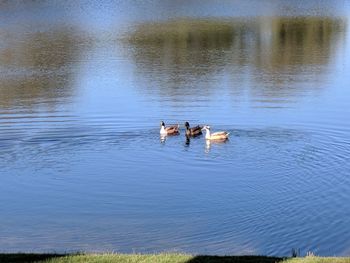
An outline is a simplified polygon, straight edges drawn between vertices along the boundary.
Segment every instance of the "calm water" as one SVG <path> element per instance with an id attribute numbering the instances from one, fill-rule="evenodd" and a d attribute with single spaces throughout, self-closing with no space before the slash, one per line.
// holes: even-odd
<path id="1" fill-rule="evenodd" d="M 192 253 L 289 255 L 292 248 L 301 249 L 302 254 L 311 251 L 319 255 L 350 255 L 350 66 L 349 1 L 271 1 L 198 1 L 107 1 L 99 3 L 93 1 L 53 3 L 49 1 L 2 1 L 0 8 L 0 251 L 72 251 L 81 250 L 131 252 L 179 251 Z M 232 133 L 227 143 L 206 145 L 203 136 L 186 143 L 184 133 L 160 143 L 159 120 L 172 123 L 210 124 L 214 130 L 224 129 Z"/>

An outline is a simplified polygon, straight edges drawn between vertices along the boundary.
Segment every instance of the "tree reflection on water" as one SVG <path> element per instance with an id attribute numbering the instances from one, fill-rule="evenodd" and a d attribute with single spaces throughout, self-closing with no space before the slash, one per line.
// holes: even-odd
<path id="1" fill-rule="evenodd" d="M 51 31 L 37 32 L 27 32 L 22 35 L 17 33 L 8 38 L 4 47 L 0 48 L 0 67 L 2 74 L 0 81 L 0 108 L 23 107 L 33 107 L 42 104 L 52 107 L 60 100 L 65 100 L 71 96 L 73 92 L 74 71 L 71 65 L 77 62 L 83 50 L 81 43 L 83 43 L 82 37 L 73 28 L 56 28 Z"/>
<path id="2" fill-rule="evenodd" d="M 180 101 L 196 94 L 211 95 L 218 79 L 223 75 L 231 76 L 230 85 L 236 92 L 243 93 L 242 78 L 247 77 L 251 78 L 253 93 L 265 97 L 277 97 L 288 98 L 296 95 L 295 90 L 288 88 L 305 75 L 305 68 L 315 80 L 324 74 L 329 65 L 339 43 L 344 37 L 346 22 L 340 18 L 322 17 L 264 17 L 266 18 L 220 20 L 175 20 L 166 22 L 150 23 L 141 24 L 129 35 L 127 44 L 132 47 L 132 56 L 138 68 L 138 73 L 154 81 L 158 84 L 151 87 L 150 93 L 155 91 L 162 96 L 170 97 L 174 101 Z"/>

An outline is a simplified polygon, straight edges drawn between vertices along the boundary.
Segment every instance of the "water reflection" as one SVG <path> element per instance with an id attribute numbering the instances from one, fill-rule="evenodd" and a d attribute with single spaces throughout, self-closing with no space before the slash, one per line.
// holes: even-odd
<path id="1" fill-rule="evenodd" d="M 138 71 L 143 76 L 147 74 L 149 79 L 153 79 L 158 82 L 159 90 L 160 94 L 164 96 L 171 96 L 173 100 L 188 95 L 192 95 L 196 93 L 206 96 L 211 94 L 210 88 L 197 85 L 192 85 L 195 81 L 199 81 L 205 75 L 211 76 L 229 62 L 224 54 L 229 51 L 232 46 L 234 41 L 240 33 L 238 27 L 236 32 L 231 22 L 225 21 L 185 20 L 154 24 L 154 23 L 140 25 L 128 40 L 133 47 L 133 57 L 138 67 Z"/>
<path id="2" fill-rule="evenodd" d="M 23 34 L 7 32 L 3 33 L 6 37 L 4 43 L 0 48 L 0 69 L 1 73 L 0 84 L 0 108 L 22 107 L 31 108 L 43 104 L 51 107 L 57 104 L 61 100 L 65 100 L 72 95 L 74 86 L 73 83 L 76 73 L 73 69 L 73 65 L 78 61 L 83 51 L 82 44 L 82 39 L 78 32 L 71 28 L 55 28 L 49 31 L 39 32 L 27 32 Z"/>
<path id="3" fill-rule="evenodd" d="M 213 145 L 223 145 L 229 142 L 229 139 L 223 140 L 207 140 L 206 138 L 205 143 L 205 153 L 209 153 Z"/>
<path id="4" fill-rule="evenodd" d="M 165 142 L 167 138 L 167 136 L 165 135 L 160 135 L 160 141 L 161 143 L 165 143 Z"/>
<path id="5" fill-rule="evenodd" d="M 132 52 L 133 58 L 138 68 L 138 72 L 142 79 L 146 74 L 153 83 L 148 92 L 156 92 L 161 96 L 176 102 L 190 101 L 193 96 L 208 96 L 213 94 L 223 74 L 230 79 L 229 87 L 235 95 L 244 93 L 244 79 L 237 79 L 247 77 L 247 67 L 258 72 L 250 79 L 254 97 L 264 98 L 277 97 L 284 99 L 300 94 L 297 89 L 288 89 L 302 78 L 311 78 L 316 81 L 322 76 L 326 74 L 339 41 L 343 39 L 346 25 L 345 20 L 327 17 L 282 17 L 280 18 L 259 18 L 248 20 L 180 20 L 157 23 L 147 23 L 138 26 L 128 39 L 128 43 L 133 47 Z"/>
<path id="6" fill-rule="evenodd" d="M 344 32 L 345 25 L 345 21 L 333 18 L 276 18 L 266 22 L 270 24 L 271 32 L 271 37 L 269 42 L 266 46 L 262 44 L 258 47 L 263 49 L 258 53 L 265 56 L 256 56 L 256 63 L 259 67 L 263 67 L 266 63 L 264 57 L 269 61 L 268 65 L 272 68 L 288 67 L 290 65 L 311 65 L 316 64 L 320 65 L 329 63 L 332 53 L 332 48 L 336 47 L 337 43 L 341 38 L 340 32 Z"/>
<path id="7" fill-rule="evenodd" d="M 191 141 L 190 136 L 186 135 L 185 136 L 185 146 L 188 147 L 190 146 Z"/>
<path id="8" fill-rule="evenodd" d="M 211 145 L 211 141 L 209 140 L 204 140 L 206 141 L 205 148 L 205 153 L 209 153 L 210 151 Z"/>

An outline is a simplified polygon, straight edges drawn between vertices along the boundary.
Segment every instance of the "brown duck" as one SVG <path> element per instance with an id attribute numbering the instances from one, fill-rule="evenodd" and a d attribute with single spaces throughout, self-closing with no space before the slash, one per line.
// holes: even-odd
<path id="1" fill-rule="evenodd" d="M 191 137 L 197 136 L 202 134 L 202 127 L 201 127 L 198 125 L 194 127 L 191 128 L 189 124 L 190 123 L 186 121 L 185 123 L 186 131 L 186 136 L 193 136 Z"/>
<path id="2" fill-rule="evenodd" d="M 162 120 L 161 122 L 160 135 L 164 136 L 167 135 L 175 135 L 179 134 L 179 125 L 177 124 L 178 125 L 174 125 L 166 127 L 165 128 L 165 124 Z"/>

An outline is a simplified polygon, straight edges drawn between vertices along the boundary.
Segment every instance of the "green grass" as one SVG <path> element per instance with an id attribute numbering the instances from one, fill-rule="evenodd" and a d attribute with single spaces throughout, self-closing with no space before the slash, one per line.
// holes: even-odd
<path id="1" fill-rule="evenodd" d="M 296 258 L 286 260 L 286 263 L 350 263 L 350 257 L 324 257 L 308 256 L 310 257 Z"/>
<path id="2" fill-rule="evenodd" d="M 257 262 L 262 263 L 274 263 L 278 262 L 289 263 L 350 263 L 350 258 L 325 258 L 312 256 L 300 258 L 294 258 L 284 259 L 275 257 L 253 256 L 194 256 L 186 254 L 167 253 L 155 254 L 114 254 L 75 254 L 71 255 L 51 254 L 0 254 L 0 263 L 46 263 L 127 263 L 203 263 L 253 263 Z"/>

